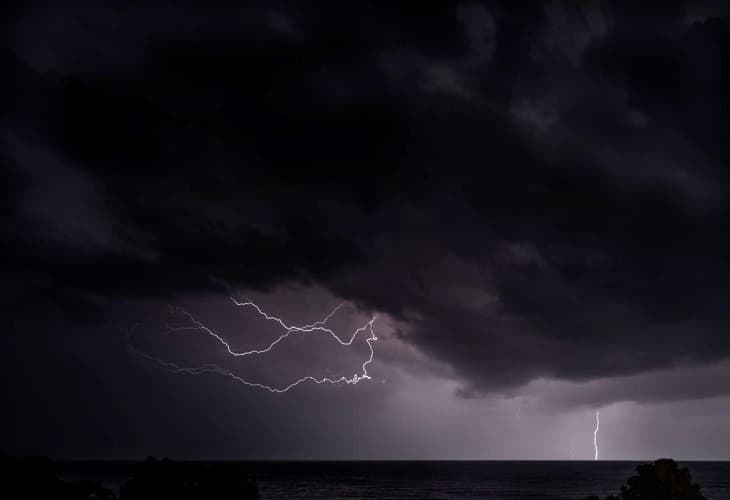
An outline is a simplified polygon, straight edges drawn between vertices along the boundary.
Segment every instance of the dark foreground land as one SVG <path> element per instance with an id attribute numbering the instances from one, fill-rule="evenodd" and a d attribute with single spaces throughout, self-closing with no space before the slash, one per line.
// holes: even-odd
<path id="1" fill-rule="evenodd" d="M 357 498 L 399 499 L 430 498 L 515 500 L 520 499 L 584 500 L 588 499 L 669 500 L 730 499 L 730 462 L 691 462 L 683 464 L 688 470 L 672 461 L 643 464 L 632 462 L 556 462 L 455 461 L 243 462 L 180 462 L 148 459 L 144 462 L 95 461 L 54 463 L 40 459 L 4 459 L 2 474 L 3 485 L 21 485 L 29 493 L 17 498 L 80 499 L 215 499 L 252 498 L 271 499 L 300 498 L 304 499 Z M 702 484 L 701 491 L 693 483 Z"/>
<path id="2" fill-rule="evenodd" d="M 242 465 L 233 463 L 179 462 L 150 458 L 136 466 L 133 474 L 119 489 L 118 495 L 99 481 L 90 479 L 80 480 L 66 480 L 59 477 L 59 465 L 44 458 L 16 458 L 4 457 L 2 461 L 2 484 L 8 491 L 16 493 L 18 499 L 75 500 L 175 500 L 242 500 L 258 498 L 257 484 L 246 473 Z"/>
<path id="3" fill-rule="evenodd" d="M 636 474 L 628 478 L 625 484 L 621 484 L 620 495 L 608 495 L 605 500 L 706 500 L 701 491 L 700 485 L 692 481 L 691 474 L 687 468 L 680 468 L 676 461 L 669 459 L 660 459 L 653 463 L 639 465 L 636 469 Z M 601 500 L 595 495 L 587 498 L 586 500 Z"/>

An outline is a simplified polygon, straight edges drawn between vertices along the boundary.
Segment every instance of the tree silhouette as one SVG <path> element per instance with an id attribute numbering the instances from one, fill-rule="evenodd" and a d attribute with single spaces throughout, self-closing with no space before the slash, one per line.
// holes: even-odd
<path id="1" fill-rule="evenodd" d="M 43 499 L 56 500 L 113 500 L 114 496 L 111 491 L 101 486 L 98 482 L 90 481 L 71 482 L 62 480 L 57 477 L 57 466 L 47 459 L 38 457 L 22 458 L 7 457 L 3 456 L 0 460 L 0 481 L 5 489 L 11 493 L 12 498 Z"/>
<path id="2" fill-rule="evenodd" d="M 175 462 L 166 459 L 162 460 L 148 458 L 140 467 L 136 475 L 121 487 L 119 500 L 244 500 L 257 498 L 257 483 L 249 477 L 241 464 L 229 463 Z M 20 458 L 0 456 L 0 481 L 5 490 L 11 492 L 11 498 L 54 500 L 115 500 L 115 494 L 94 481 L 66 481 L 58 478 L 57 465 L 45 458 Z"/>
<path id="3" fill-rule="evenodd" d="M 680 469 L 676 461 L 669 459 L 660 459 L 651 464 L 637 465 L 637 475 L 631 476 L 621 488 L 619 496 L 609 495 L 605 500 L 707 500 L 702 494 L 700 486 L 696 483 L 692 483 L 690 472 L 687 468 Z M 598 496 L 591 496 L 585 500 L 600 500 Z"/>

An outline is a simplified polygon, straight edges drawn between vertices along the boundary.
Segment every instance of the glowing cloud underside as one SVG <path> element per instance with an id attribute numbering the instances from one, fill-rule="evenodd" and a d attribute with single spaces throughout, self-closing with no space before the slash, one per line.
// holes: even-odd
<path id="1" fill-rule="evenodd" d="M 348 384 L 353 385 L 363 380 L 372 379 L 367 370 L 368 365 L 373 361 L 374 353 L 373 344 L 377 339 L 373 329 L 375 315 L 363 326 L 355 330 L 349 338 L 344 340 L 333 331 L 324 325 L 342 308 L 344 304 L 337 305 L 325 318 L 317 322 L 302 326 L 288 325 L 280 318 L 267 314 L 256 304 L 250 301 L 240 302 L 231 296 L 231 301 L 238 307 L 249 308 L 268 321 L 277 322 L 285 331 L 265 348 L 246 351 L 235 351 L 225 339 L 195 318 L 192 314 L 182 309 L 178 309 L 191 323 L 186 326 L 176 326 L 164 325 L 169 332 L 190 331 L 196 331 L 213 338 L 225 347 L 227 354 L 235 358 L 266 354 L 292 334 L 299 333 L 316 333 L 329 335 L 343 346 L 350 346 L 361 333 L 366 332 L 368 336 L 366 342 L 369 348 L 369 357 L 361 364 L 361 372 L 350 377 L 342 376 L 337 378 L 308 376 L 304 376 L 285 386 L 275 387 L 263 383 L 247 380 L 226 369 L 214 364 L 205 364 L 195 367 L 185 367 L 172 362 L 166 361 L 137 349 L 131 341 L 131 334 L 128 346 L 129 350 L 161 367 L 176 373 L 185 373 L 195 375 L 206 373 L 214 373 L 228 377 L 234 381 L 250 387 L 260 388 L 273 393 L 284 393 L 304 382 L 312 382 L 318 384 Z"/>

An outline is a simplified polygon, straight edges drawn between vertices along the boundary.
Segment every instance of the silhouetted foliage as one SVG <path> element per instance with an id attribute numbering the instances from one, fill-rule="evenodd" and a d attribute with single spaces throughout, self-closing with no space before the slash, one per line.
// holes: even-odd
<path id="1" fill-rule="evenodd" d="M 114 499 L 113 493 L 96 482 L 90 481 L 72 482 L 58 479 L 56 466 L 49 459 L 37 457 L 26 458 L 2 457 L 0 461 L 0 479 L 5 490 L 14 493 L 16 498 L 58 500 L 110 500 Z"/>
<path id="2" fill-rule="evenodd" d="M 669 459 L 660 459 L 651 464 L 645 464 L 637 466 L 637 475 L 631 476 L 621 488 L 619 496 L 609 495 L 605 500 L 707 500 L 702 494 L 700 486 L 696 483 L 692 483 L 690 472 L 687 468 L 680 469 L 676 461 Z M 600 500 L 599 496 L 591 496 L 585 500 Z"/>
<path id="3" fill-rule="evenodd" d="M 240 465 L 227 463 L 209 463 L 175 462 L 166 459 L 160 460 L 150 457 L 142 465 L 136 475 L 121 487 L 119 500 L 240 500 L 257 498 L 258 494 L 256 482 L 249 478 Z"/>
<path id="4" fill-rule="evenodd" d="M 160 461 L 149 457 L 140 467 L 136 475 L 120 488 L 119 500 L 244 500 L 257 498 L 257 485 L 246 473 L 241 464 L 221 463 L 174 462 L 166 459 Z M 13 493 L 12 499 L 43 500 L 115 500 L 114 492 L 93 481 L 68 481 L 59 479 L 57 465 L 45 458 L 20 458 L 0 456 L 0 477 L 4 490 Z"/>

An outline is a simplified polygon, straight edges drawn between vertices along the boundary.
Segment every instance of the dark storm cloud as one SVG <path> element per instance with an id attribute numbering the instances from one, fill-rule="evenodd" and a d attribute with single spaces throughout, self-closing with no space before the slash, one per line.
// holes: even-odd
<path id="1" fill-rule="evenodd" d="M 8 274 L 19 284 L 5 294 L 19 307 L 33 302 L 112 297 L 142 298 L 211 289 L 218 278 L 242 287 L 266 289 L 291 281 L 318 284 L 365 307 L 384 311 L 403 321 L 403 338 L 453 367 L 468 394 L 509 389 L 541 376 L 580 381 L 724 359 L 730 355 L 726 306 L 730 277 L 727 190 L 728 85 L 726 63 L 730 50 L 728 17 L 690 18 L 688 8 L 657 11 L 592 4 L 549 7 L 468 3 L 414 11 L 360 6 L 344 10 L 283 3 L 202 9 L 148 4 L 135 10 L 95 4 L 72 9 L 18 7 L 7 22 L 2 130 L 8 181 L 3 188 L 3 229 Z"/>

